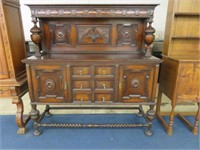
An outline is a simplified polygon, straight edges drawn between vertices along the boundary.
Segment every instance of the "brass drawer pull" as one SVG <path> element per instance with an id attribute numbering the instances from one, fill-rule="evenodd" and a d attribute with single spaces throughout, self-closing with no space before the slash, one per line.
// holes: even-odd
<path id="1" fill-rule="evenodd" d="M 105 97 L 102 97 L 102 101 L 105 102 Z"/>
<path id="2" fill-rule="evenodd" d="M 104 69 L 102 72 L 103 75 L 106 75 L 106 71 Z"/>
<path id="3" fill-rule="evenodd" d="M 81 97 L 81 101 L 83 101 L 83 97 Z"/>
<path id="4" fill-rule="evenodd" d="M 83 75 L 83 71 L 81 69 L 79 72 L 80 77 L 81 76 Z"/>
<path id="5" fill-rule="evenodd" d="M 133 79 L 131 82 L 132 87 L 137 88 L 140 86 L 140 81 L 137 79 Z"/>
<path id="6" fill-rule="evenodd" d="M 80 89 L 83 89 L 83 84 L 81 84 L 80 87 Z"/>
<path id="7" fill-rule="evenodd" d="M 103 83 L 103 89 L 106 89 L 106 85 L 107 84 Z"/>

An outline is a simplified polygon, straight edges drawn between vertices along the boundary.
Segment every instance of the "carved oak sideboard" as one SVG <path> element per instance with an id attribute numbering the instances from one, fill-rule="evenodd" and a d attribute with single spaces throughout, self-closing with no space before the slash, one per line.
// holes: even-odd
<path id="1" fill-rule="evenodd" d="M 156 5 L 61 5 L 29 5 L 32 15 L 32 19 L 34 26 L 30 31 L 32 32 L 31 36 L 32 40 L 37 46 L 37 50 L 34 56 L 28 58 L 23 61 L 26 65 L 31 103 L 32 109 L 30 114 L 35 123 L 34 124 L 35 130 L 33 135 L 38 135 L 42 132 L 39 130 L 39 126 L 57 127 L 146 127 L 145 134 L 149 136 L 152 135 L 152 121 L 155 114 L 154 110 L 157 81 L 160 59 L 151 56 L 151 49 L 155 30 L 152 26 L 154 9 Z M 51 105 L 62 105 L 62 109 L 80 108 L 97 109 L 101 108 L 110 109 L 138 109 L 138 116 L 143 116 L 146 121 L 144 124 L 67 124 L 66 123 L 60 124 L 53 123 L 47 124 L 42 123 L 42 118 L 46 115 L 50 115 L 49 110 L 59 108 Z M 46 105 L 45 111 L 40 114 L 36 106 L 39 105 Z M 149 106 L 148 112 L 144 112 L 143 106 L 145 105 Z M 40 27 L 36 26 L 39 18 Z"/>

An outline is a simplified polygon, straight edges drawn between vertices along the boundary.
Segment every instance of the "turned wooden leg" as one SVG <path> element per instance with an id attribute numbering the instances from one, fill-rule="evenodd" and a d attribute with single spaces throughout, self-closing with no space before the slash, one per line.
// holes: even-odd
<path id="1" fill-rule="evenodd" d="M 142 108 L 141 104 L 139 107 L 139 111 L 136 115 L 139 117 L 143 117 Z"/>
<path id="2" fill-rule="evenodd" d="M 157 115 L 160 114 L 161 101 L 162 97 L 162 92 L 159 88 L 157 101 L 156 109 L 156 113 Z"/>
<path id="3" fill-rule="evenodd" d="M 150 136 L 154 135 L 153 134 L 152 129 L 152 122 L 155 117 L 155 111 L 153 110 L 154 106 L 155 105 L 150 105 L 150 109 L 148 110 L 146 114 L 147 114 L 147 118 L 148 126 L 146 130 L 144 131 L 145 135 Z"/>
<path id="4" fill-rule="evenodd" d="M 25 119 L 23 115 L 24 109 L 24 107 L 23 102 L 21 98 L 22 97 L 15 97 L 17 98 L 13 98 L 12 102 L 14 105 L 15 103 L 17 107 L 16 118 L 16 124 L 17 124 L 19 128 L 17 132 L 17 134 L 25 134 L 26 132 L 26 125 L 27 123 L 30 119 L 30 115 L 26 116 L 26 117 Z"/>
<path id="5" fill-rule="evenodd" d="M 199 123 L 200 111 L 200 103 L 197 103 L 198 107 L 198 109 L 195 119 L 194 127 L 193 128 L 192 133 L 196 135 L 198 134 L 198 127 Z"/>
<path id="6" fill-rule="evenodd" d="M 53 115 L 50 113 L 50 109 L 49 105 L 46 105 L 46 110 L 45 117 L 51 117 Z"/>
<path id="7" fill-rule="evenodd" d="M 172 135 L 173 133 L 173 126 L 172 128 L 174 120 L 174 114 L 175 106 L 176 105 L 172 104 L 172 107 L 170 115 L 168 127 L 167 131 L 168 135 Z"/>
<path id="8" fill-rule="evenodd" d="M 31 113 L 31 118 L 34 122 L 34 129 L 35 129 L 33 133 L 35 135 L 40 135 L 41 134 L 41 130 L 40 132 L 38 125 L 38 121 L 40 114 L 39 116 L 39 112 L 36 107 L 38 106 L 34 105 L 31 105 L 32 109 L 30 115 Z"/>

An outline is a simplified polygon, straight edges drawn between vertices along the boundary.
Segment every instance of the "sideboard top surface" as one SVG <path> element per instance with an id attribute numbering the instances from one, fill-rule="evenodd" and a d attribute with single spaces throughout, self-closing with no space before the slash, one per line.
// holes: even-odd
<path id="1" fill-rule="evenodd" d="M 60 54 L 46 54 L 46 55 L 39 57 L 32 56 L 27 59 L 23 60 L 23 62 L 29 63 L 37 61 L 38 62 L 46 62 L 50 61 L 59 62 L 96 62 L 104 62 L 108 61 L 113 62 L 147 62 L 160 63 L 161 61 L 161 60 L 153 56 L 149 57 L 146 57 L 142 55 L 126 54 L 88 54 L 64 54 L 66 55 Z"/>

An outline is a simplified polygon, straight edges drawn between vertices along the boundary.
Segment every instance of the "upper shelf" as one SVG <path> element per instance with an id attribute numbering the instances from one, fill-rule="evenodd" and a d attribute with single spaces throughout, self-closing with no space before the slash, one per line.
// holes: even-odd
<path id="1" fill-rule="evenodd" d="M 200 37 L 196 36 L 172 36 L 172 39 L 187 39 L 200 40 Z"/>
<path id="2" fill-rule="evenodd" d="M 177 12 L 173 15 L 178 16 L 200 16 L 200 13 L 198 12 Z"/>

